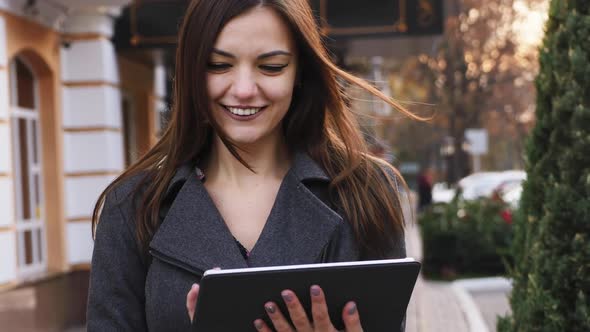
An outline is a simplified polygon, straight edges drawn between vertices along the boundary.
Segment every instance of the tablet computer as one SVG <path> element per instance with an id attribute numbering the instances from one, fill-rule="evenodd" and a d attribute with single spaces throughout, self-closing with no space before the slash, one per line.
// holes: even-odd
<path id="1" fill-rule="evenodd" d="M 311 311 L 310 286 L 319 285 L 324 291 L 331 319 L 336 329 L 343 329 L 342 312 L 344 305 L 349 301 L 355 301 L 360 315 L 361 323 L 365 332 L 384 331 L 399 331 L 420 269 L 420 263 L 411 258 L 398 259 L 284 266 L 206 271 L 201 281 L 192 329 L 195 332 L 256 331 L 253 324 L 254 319 L 263 318 L 271 327 L 272 325 L 264 309 L 264 304 L 269 301 L 274 301 L 288 320 L 289 316 L 280 292 L 288 288 L 295 292 L 310 317 Z"/>

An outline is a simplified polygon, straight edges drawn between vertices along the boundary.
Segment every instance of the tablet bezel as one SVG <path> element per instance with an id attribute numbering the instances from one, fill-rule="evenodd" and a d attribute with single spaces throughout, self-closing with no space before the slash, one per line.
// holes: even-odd
<path id="1" fill-rule="evenodd" d="M 374 260 L 363 261 L 341 262 L 310 264 L 288 265 L 279 266 L 259 267 L 242 268 L 232 269 L 209 269 L 204 272 L 203 277 L 211 275 L 220 275 L 240 273 L 253 273 L 271 271 L 283 271 L 307 269 L 312 270 L 316 269 L 318 270 L 332 267 L 367 266 L 412 262 L 416 262 L 415 258 L 407 257 L 408 258 L 396 259 Z"/>
<path id="2" fill-rule="evenodd" d="M 371 315 L 391 305 L 391 315 L 395 317 L 395 325 L 402 322 L 418 276 L 421 264 L 409 256 L 409 258 L 363 261 L 310 264 L 232 269 L 220 270 L 207 270 L 203 276 L 192 331 L 222 331 L 212 322 L 239 321 L 251 323 L 251 330 L 255 331 L 253 324 L 254 319 L 261 318 L 271 324 L 263 308 L 267 301 L 273 300 L 290 321 L 285 306 L 279 292 L 284 289 L 293 289 L 306 308 L 308 315 L 310 315 L 310 305 L 309 288 L 303 287 L 302 283 L 310 282 L 315 276 L 321 279 L 331 274 L 329 278 L 333 285 L 318 283 L 326 292 L 330 314 L 336 328 L 342 328 L 341 309 L 336 307 L 343 306 L 342 295 L 331 294 L 330 289 L 339 289 L 346 293 L 349 289 L 344 286 L 348 281 L 346 273 L 351 272 L 358 284 L 362 284 L 365 275 L 369 276 L 371 284 L 387 285 L 388 289 L 386 293 L 395 297 L 389 305 L 389 300 L 379 299 L 379 306 L 375 308 L 375 300 L 367 301 L 367 297 L 378 293 L 376 287 L 366 292 L 367 286 L 354 286 L 358 298 L 361 321 L 366 332 L 383 331 L 373 325 L 371 329 L 365 328 L 373 322 L 362 322 L 368 310 Z M 201 313 L 199 302 L 204 294 L 212 302 L 211 288 L 207 289 L 207 285 L 212 281 L 219 284 L 213 286 L 218 295 L 214 306 L 203 310 L 206 314 Z M 199 322 L 200 316 L 209 314 L 216 317 L 214 319 L 208 318 L 206 322 Z M 285 284 L 288 280 L 289 285 L 300 284 L 293 287 L 278 288 L 277 284 Z M 227 310 L 226 318 L 220 319 L 220 312 Z M 300 277 L 305 275 L 306 282 L 300 282 L 295 276 Z M 253 295 L 246 300 L 240 298 L 245 294 Z M 268 284 L 272 284 L 273 292 L 269 295 Z M 391 284 L 385 280 L 384 274 L 392 280 Z M 248 311 L 248 315 L 240 313 L 240 310 Z M 240 331 L 246 331 L 247 327 L 239 327 Z M 220 287 L 220 282 L 225 282 L 224 287 Z M 205 324 L 206 329 L 197 329 Z M 261 293 L 268 293 L 264 296 L 257 296 Z M 330 306 L 330 302 L 339 304 Z M 244 290 L 245 284 L 250 289 Z M 379 317 L 384 317 L 382 311 Z M 243 309 L 245 305 L 249 309 Z M 255 310 L 250 309 L 254 305 Z M 238 327 L 232 327 L 233 331 Z M 255 287 L 256 293 L 252 292 Z M 226 281 L 233 279 L 230 283 Z"/>

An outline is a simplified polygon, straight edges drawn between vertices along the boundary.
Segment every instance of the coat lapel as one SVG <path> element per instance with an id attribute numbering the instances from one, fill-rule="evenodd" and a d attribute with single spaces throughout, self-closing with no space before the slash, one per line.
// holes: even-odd
<path id="1" fill-rule="evenodd" d="M 193 170 L 188 167 L 181 168 L 171 182 L 169 189 L 184 181 L 162 224 L 152 240 L 149 248 L 201 271 L 215 267 L 228 268 L 237 268 L 251 266 L 266 266 L 311 263 L 317 262 L 337 227 L 344 220 L 303 184 L 318 181 L 328 186 L 330 179 L 320 167 L 307 154 L 297 153 L 291 168 L 283 180 L 270 214 L 260 236 L 251 252 L 247 263 L 243 258 L 231 234 L 205 188 Z"/>
<path id="2" fill-rule="evenodd" d="M 296 153 L 292 167 L 285 177 L 277 195 L 276 200 L 266 224 L 259 238 L 250 255 L 249 266 L 270 266 L 294 264 L 306 264 L 319 262 L 323 250 L 328 244 L 339 224 L 343 222 L 342 218 L 319 198 L 319 193 L 314 193 L 304 184 L 309 182 L 320 183 L 326 190 L 330 179 L 320 166 L 305 153 Z"/>
<path id="3" fill-rule="evenodd" d="M 202 183 L 194 172 L 190 171 L 160 227 L 154 236 L 150 244 L 150 248 L 175 260 L 187 265 L 199 271 L 204 271 L 213 267 L 230 268 L 247 267 L 232 236 Z"/>

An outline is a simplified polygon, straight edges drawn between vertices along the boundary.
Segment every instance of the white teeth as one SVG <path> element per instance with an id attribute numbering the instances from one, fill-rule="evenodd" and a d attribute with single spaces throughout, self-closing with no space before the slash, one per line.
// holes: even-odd
<path id="1" fill-rule="evenodd" d="M 261 108 L 240 108 L 230 107 L 226 107 L 231 113 L 237 115 L 246 116 L 255 114 L 260 111 Z"/>

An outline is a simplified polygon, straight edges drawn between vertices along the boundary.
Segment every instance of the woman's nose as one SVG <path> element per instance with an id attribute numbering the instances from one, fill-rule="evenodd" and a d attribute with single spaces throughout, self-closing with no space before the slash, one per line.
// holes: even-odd
<path id="1" fill-rule="evenodd" d="M 237 74 L 233 83 L 232 89 L 234 96 L 238 99 L 247 99 L 251 98 L 255 96 L 257 92 L 257 84 L 254 77 L 253 73 L 249 72 L 242 72 Z"/>

